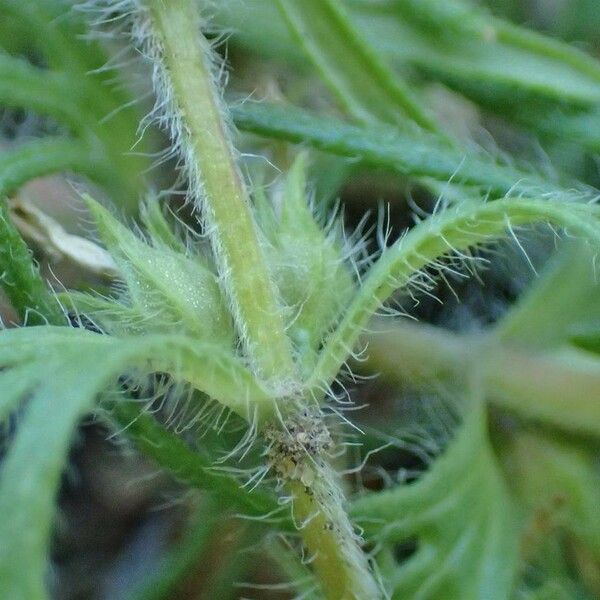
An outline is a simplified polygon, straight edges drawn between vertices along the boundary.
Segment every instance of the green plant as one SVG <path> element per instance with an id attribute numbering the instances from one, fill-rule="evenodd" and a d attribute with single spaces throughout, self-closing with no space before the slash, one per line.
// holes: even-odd
<path id="1" fill-rule="evenodd" d="M 75 427 L 91 410 L 179 480 L 212 498 L 155 580 L 135 592 L 139 598 L 166 597 L 194 557 L 204 551 L 218 519 L 216 501 L 265 523 L 239 534 L 255 541 L 267 528 L 295 539 L 275 557 L 301 595 L 331 598 L 537 598 L 599 593 L 598 474 L 592 458 L 600 427 L 598 336 L 599 287 L 593 270 L 600 242 L 600 211 L 593 186 L 580 183 L 575 175 L 478 147 L 446 127 L 425 101 L 424 82 L 437 80 L 552 145 L 555 138 L 577 141 L 576 159 L 597 146 L 600 69 L 592 58 L 566 45 L 518 28 L 459 1 L 340 2 L 335 0 L 224 1 L 212 9 L 191 0 L 94 2 L 68 10 L 57 0 L 28 3 L 0 0 L 8 19 L 1 26 L 0 103 L 47 115 L 66 128 L 62 134 L 22 144 L 0 156 L 0 261 L 3 288 L 24 325 L 0 333 L 0 421 L 17 420 L 0 472 L 0 596 L 16 600 L 46 598 L 47 558 L 57 491 Z M 378 251 L 370 253 L 360 235 L 346 235 L 339 216 L 309 193 L 310 154 L 300 152 L 288 162 L 283 184 L 262 187 L 258 171 L 246 178 L 230 132 L 230 117 L 239 128 L 277 142 L 300 143 L 327 153 L 342 180 L 349 160 L 408 176 L 440 200 L 393 244 L 381 225 Z M 444 433 L 432 433 L 437 418 L 411 424 L 400 438 L 429 454 L 429 467 L 417 482 L 374 491 L 352 489 L 338 473 L 340 450 L 349 438 L 334 400 L 346 366 L 435 391 L 444 399 L 436 412 Z M 111 289 L 50 291 L 17 229 L 5 200 L 32 178 L 63 170 L 89 177 L 138 222 L 130 229 L 88 193 L 81 194 L 119 282 Z M 375 313 L 408 295 L 435 294 L 437 283 L 472 270 L 509 240 L 519 248 L 525 230 L 543 244 L 550 231 L 561 242 L 555 258 L 494 326 L 471 336 L 408 323 L 398 315 L 379 332 Z M 114 45 L 140 52 L 151 71 L 156 104 L 143 126 L 166 130 L 172 155 L 178 160 L 196 230 L 185 229 L 151 197 L 135 214 L 147 159 L 122 154 L 136 140 L 137 115 L 126 92 L 113 87 L 102 69 L 107 51 L 98 41 L 85 43 L 78 36 L 92 22 L 99 33 L 111 32 Z M 208 38 L 205 11 L 220 28 L 245 22 L 231 42 L 263 55 L 305 56 L 332 95 L 323 100 L 335 118 L 269 102 L 226 105 L 220 80 L 221 66 Z M 194 440 L 172 429 L 164 404 L 216 433 Z M 518 426 L 488 430 L 488 400 L 513 414 Z M 399 439 L 367 431 L 364 444 L 395 447 Z M 388 65 L 389 58 L 418 72 L 410 84 Z M 356 350 L 368 336 L 371 356 L 364 365 Z M 407 561 L 394 556 L 404 543 L 417 548 Z M 235 425 L 230 432 L 213 422 L 225 412 Z M 212 597 L 229 594 L 223 581 L 213 583 Z M 538 526 L 539 511 L 551 513 L 551 525 Z M 542 574 L 541 583 L 530 576 L 528 564 Z M 498 52 L 513 68 L 498 68 Z M 60 28 L 46 25 L 59 14 Z"/>

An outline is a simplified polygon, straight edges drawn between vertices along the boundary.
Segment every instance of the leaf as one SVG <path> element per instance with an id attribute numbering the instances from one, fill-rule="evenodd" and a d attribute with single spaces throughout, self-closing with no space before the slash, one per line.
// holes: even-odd
<path id="1" fill-rule="evenodd" d="M 48 539 L 54 512 L 55 495 L 74 426 L 83 413 L 91 408 L 96 395 L 107 382 L 108 378 L 121 368 L 125 352 L 108 351 L 108 346 L 102 337 L 88 334 L 87 347 L 82 343 L 83 339 L 70 340 L 71 347 L 61 344 L 59 355 L 42 348 L 29 364 L 26 373 L 21 369 L 20 378 L 27 383 L 31 393 L 15 439 L 4 461 L 0 475 L 0 509 L 3 515 L 0 525 L 0 596 L 17 600 L 33 600 L 45 598 L 44 585 Z M 5 346 L 16 338 L 29 337 L 29 343 L 38 343 L 30 334 L 39 332 L 34 328 L 3 333 L 1 339 Z M 4 358 L 4 346 L 0 350 L 0 360 Z M 3 388 L 4 395 L 15 390 Z M 18 389 L 20 396 L 24 390 Z"/>
<path id="2" fill-rule="evenodd" d="M 3 14 L 7 19 L 11 17 L 22 26 L 23 45 L 28 51 L 35 50 L 44 58 L 41 62 L 48 63 L 52 69 L 58 69 L 84 73 L 101 65 L 106 56 L 99 43 L 91 43 L 81 35 L 85 32 L 82 21 L 70 7 L 61 0 L 45 0 L 38 2 L 20 2 L 20 0 L 0 0 L 0 7 Z"/>
<path id="3" fill-rule="evenodd" d="M 242 105 L 231 107 L 231 113 L 236 125 L 242 130 L 275 139 L 282 139 L 292 143 L 305 144 L 336 155 L 355 159 L 370 167 L 383 167 L 415 178 L 429 177 L 444 184 L 451 180 L 461 185 L 472 186 L 485 193 L 489 192 L 494 197 L 502 197 L 510 193 L 534 196 L 543 193 L 556 193 L 562 187 L 529 169 L 512 166 L 493 156 L 482 152 L 462 151 L 443 143 L 435 136 L 422 132 L 405 130 L 401 131 L 379 125 L 353 125 L 328 117 L 317 116 L 297 107 L 247 102 Z"/>
<path id="4" fill-rule="evenodd" d="M 4 203 L 0 199 L 0 284 L 6 293 L 13 307 L 19 315 L 22 321 L 31 324 L 41 324 L 49 321 L 55 324 L 63 322 L 62 314 L 57 304 L 53 302 L 46 286 L 39 274 L 37 267 L 33 262 L 30 250 L 26 245 L 10 220 Z"/>
<path id="5" fill-rule="evenodd" d="M 375 15 L 366 2 L 356 2 L 355 16 L 358 22 L 374 35 L 376 29 L 387 30 L 381 50 L 398 66 L 417 68 L 426 78 L 441 81 L 480 104 L 483 108 L 505 115 L 517 123 L 547 138 L 562 140 L 570 139 L 596 150 L 600 147 L 600 64 L 591 56 L 567 44 L 497 18 L 469 2 L 440 0 L 408 1 L 397 2 Z M 402 44 L 392 43 L 399 37 L 403 40 Z"/>
<path id="6" fill-rule="evenodd" d="M 431 468 L 415 483 L 402 485 L 377 493 L 370 493 L 354 501 L 352 511 L 354 518 L 364 527 L 369 539 L 389 549 L 416 538 L 416 553 L 403 563 L 390 566 L 386 573 L 394 600 L 444 600 L 448 598 L 473 598 L 491 600 L 508 600 L 517 576 L 519 530 L 516 512 L 487 438 L 484 404 L 479 400 L 470 404 L 462 424 L 444 453 L 436 459 Z"/>
<path id="7" fill-rule="evenodd" d="M 21 198 L 8 201 L 11 218 L 21 234 L 27 241 L 32 242 L 46 255 L 53 259 L 66 260 L 77 266 L 81 271 L 93 274 L 99 277 L 110 278 L 118 277 L 118 273 L 115 263 L 106 251 L 89 240 L 80 236 L 68 233 L 57 220 L 38 208 L 31 202 Z"/>
<path id="8" fill-rule="evenodd" d="M 520 347 L 516 344 L 503 343 L 488 332 L 458 334 L 442 328 L 413 323 L 407 319 L 396 319 L 391 324 L 387 318 L 370 322 L 364 337 L 369 350 L 366 373 L 378 372 L 390 382 L 401 385 L 405 382 L 421 385 L 467 381 L 476 374 L 481 378 L 482 388 L 487 400 L 526 420 L 543 423 L 554 428 L 592 436 L 600 436 L 600 359 L 577 348 L 561 347 Z"/>
<path id="9" fill-rule="evenodd" d="M 0 383 L 4 383 L 1 406 L 4 415 L 20 402 L 26 402 L 15 438 L 0 470 L 0 507 L 3 517 L 0 521 L 0 597 L 18 600 L 35 600 L 45 598 L 44 585 L 48 539 L 53 517 L 56 491 L 74 428 L 79 418 L 93 407 L 97 395 L 127 370 L 137 368 L 146 373 L 156 370 L 172 374 L 178 381 L 185 380 L 217 399 L 225 399 L 231 408 L 250 418 L 250 400 L 258 390 L 250 373 L 217 347 L 200 347 L 198 342 L 175 336 L 151 336 L 123 339 L 100 335 L 80 329 L 31 327 L 1 331 L 0 340 Z"/>
<path id="10" fill-rule="evenodd" d="M 14 0 L 0 0 L 0 11 L 5 19 L 4 37 L 20 36 L 23 46 L 18 43 L 14 49 L 19 57 L 35 55 L 38 64 L 48 65 L 48 68 L 40 68 L 20 58 L 0 53 L 0 104 L 49 116 L 62 125 L 67 125 L 79 149 L 79 161 L 62 169 L 53 168 L 50 172 L 69 170 L 85 175 L 106 188 L 114 199 L 130 208 L 137 207 L 138 196 L 143 184 L 142 174 L 150 162 L 140 151 L 147 142 L 137 139 L 138 113 L 125 86 L 115 85 L 114 74 L 106 68 L 107 56 L 100 43 L 89 41 L 88 30 L 79 13 L 62 0 L 46 0 L 42 2 L 24 3 Z M 135 143 L 138 153 L 129 152 Z"/>
<path id="11" fill-rule="evenodd" d="M 397 45 L 395 58 L 430 71 L 440 77 L 464 83 L 466 89 L 478 87 L 489 96 L 497 96 L 497 102 L 510 101 L 536 95 L 576 104 L 600 102 L 600 65 L 590 56 L 564 43 L 493 17 L 484 9 L 478 8 L 471 3 L 458 0 L 405 0 L 394 3 L 387 17 L 396 16 L 396 35 L 402 36 L 404 43 Z"/>
<path id="12" fill-rule="evenodd" d="M 0 72 L 2 76 L 0 83 L 0 104 L 13 108 L 21 108 L 33 111 L 41 115 L 48 115 L 77 132 L 81 132 L 82 127 L 86 125 L 90 126 L 91 115 L 82 108 L 85 104 L 85 86 L 80 86 L 71 85 L 71 79 L 64 73 L 56 72 L 32 66 L 27 60 L 13 57 L 0 53 Z"/>
<path id="13" fill-rule="evenodd" d="M 64 171 L 74 171 L 91 176 L 93 180 L 96 175 L 103 176 L 98 171 L 93 159 L 87 147 L 83 143 L 66 138 L 57 137 L 32 141 L 23 143 L 14 150 L 0 154 L 0 197 L 10 194 L 16 190 L 28 181 L 35 178 Z"/>
<path id="14" fill-rule="evenodd" d="M 148 332 L 168 332 L 175 328 L 201 339 L 231 345 L 234 337 L 233 325 L 219 287 L 216 275 L 210 271 L 201 256 L 187 256 L 174 250 L 155 239 L 153 245 L 146 243 L 118 221 L 105 209 L 88 197 L 87 201 L 102 238 L 117 264 L 127 288 L 127 297 L 135 311 L 144 316 L 144 320 L 136 325 Z"/>
<path id="15" fill-rule="evenodd" d="M 392 246 L 386 249 L 364 278 L 362 285 L 337 327 L 323 344 L 319 360 L 308 385 L 314 390 L 334 379 L 348 355 L 348 349 L 354 348 L 361 333 L 368 321 L 394 291 L 404 288 L 417 287 L 420 270 L 428 266 L 437 268 L 443 274 L 445 266 L 440 260 L 453 255 L 468 261 L 465 251 L 477 245 L 488 243 L 503 236 L 514 227 L 539 223 L 545 223 L 562 228 L 571 235 L 576 235 L 590 243 L 592 253 L 600 246 L 600 214 L 596 205 L 546 200 L 508 199 L 487 202 L 467 201 L 453 206 L 429 217 L 411 229 Z M 427 290 L 429 274 L 425 272 L 423 286 Z"/>
<path id="16" fill-rule="evenodd" d="M 312 61 L 341 104 L 351 116 L 360 121 L 376 120 L 404 126 L 411 121 L 428 130 L 436 131 L 437 127 L 401 80 L 393 74 L 352 24 L 340 3 L 330 0 L 278 0 L 278 4 L 297 42 Z"/>
<path id="17" fill-rule="evenodd" d="M 567 531 L 577 539 L 578 543 L 586 546 L 600 562 L 600 474 L 597 469 L 596 456 L 593 450 L 583 444 L 556 436 L 548 436 L 543 433 L 522 431 L 504 446 L 507 472 L 510 476 L 513 488 L 529 511 L 540 509 L 548 514 L 548 527 Z M 534 555 L 536 542 L 540 543 L 549 532 L 541 529 L 539 538 L 531 540 L 533 548 L 529 549 Z"/>
<path id="18" fill-rule="evenodd" d="M 288 309 L 288 330 L 297 347 L 298 355 L 307 374 L 312 370 L 318 348 L 324 336 L 334 324 L 340 313 L 349 303 L 355 291 L 353 280 L 343 256 L 343 244 L 339 222 L 319 223 L 308 205 L 306 183 L 306 155 L 299 155 L 288 175 L 284 188 L 273 192 L 273 203 L 265 198 L 257 199 L 257 216 L 263 232 L 269 243 L 265 247 L 267 259 L 282 300 Z"/>
<path id="19" fill-rule="evenodd" d="M 165 216 L 159 202 L 158 198 L 151 198 L 142 204 L 140 211 L 141 218 L 146 230 L 152 239 L 160 242 L 178 253 L 186 253 L 186 245 L 173 231 L 172 227 Z"/>
<path id="20" fill-rule="evenodd" d="M 221 502 L 254 517 L 262 517 L 282 511 L 275 496 L 267 491 L 259 488 L 254 490 L 241 486 L 239 480 L 215 468 L 215 455 L 211 455 L 205 444 L 193 449 L 180 437 L 168 430 L 151 415 L 140 411 L 139 407 L 135 403 L 118 401 L 108 405 L 109 410 L 108 419 L 111 424 L 133 441 L 137 449 L 169 472 L 177 480 L 191 487 L 214 493 Z M 284 511 L 277 519 L 283 529 L 294 529 L 292 525 Z"/>
<path id="21" fill-rule="evenodd" d="M 386 2 L 373 2 L 369 0 L 347 0 L 343 3 L 352 25 L 383 58 L 403 72 L 411 69 L 428 80 L 441 81 L 492 111 L 504 114 L 518 123 L 546 137 L 577 140 L 596 150 L 600 143 L 600 67 L 595 59 L 572 46 L 492 16 L 478 5 L 454 0 L 417 0 Z M 300 72 L 304 66 L 300 49 L 286 29 L 286 24 L 270 0 L 225 0 L 215 7 L 217 25 L 233 31 L 232 42 L 247 50 L 271 58 L 284 59 Z"/>
<path id="22" fill-rule="evenodd" d="M 568 562 L 575 563 L 579 577 L 595 598 L 600 591 L 600 582 L 598 578 L 600 567 L 600 476 L 598 472 L 596 452 L 588 444 L 535 431 L 519 431 L 503 447 L 505 471 L 510 478 L 512 487 L 527 515 L 527 519 L 523 547 L 523 554 L 536 569 L 542 570 L 547 562 L 549 545 L 555 544 L 561 556 L 564 552 L 563 545 L 568 544 L 568 556 L 562 559 L 565 564 L 562 570 L 553 565 L 547 566 L 547 577 L 552 580 L 563 572 L 568 586 L 568 575 L 572 575 L 573 565 Z"/>

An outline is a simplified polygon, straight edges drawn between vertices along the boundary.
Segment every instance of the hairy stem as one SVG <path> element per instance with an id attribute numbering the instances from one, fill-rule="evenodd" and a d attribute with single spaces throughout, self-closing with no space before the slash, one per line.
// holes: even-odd
<path id="1" fill-rule="evenodd" d="M 163 65 L 162 77 L 168 98 L 172 95 L 175 127 L 191 179 L 192 192 L 196 200 L 200 200 L 225 289 L 231 301 L 236 324 L 259 373 L 272 380 L 286 381 L 295 376 L 290 344 L 286 334 L 273 283 L 270 278 L 260 246 L 247 192 L 242 180 L 224 122 L 219 96 L 213 80 L 208 42 L 199 34 L 199 19 L 190 0 L 175 0 L 165 3 L 155 0 L 147 0 L 160 51 L 159 60 Z M 330 599 L 375 598 L 377 594 L 366 564 L 366 559 L 356 543 L 348 518 L 341 506 L 341 493 L 333 509 L 328 499 L 334 492 L 335 480 L 331 472 L 331 478 L 315 477 L 316 485 L 296 487 L 292 484 L 296 510 L 303 524 L 302 535 L 312 554 L 316 553 L 316 570 Z M 309 502 L 317 496 L 322 498 L 316 512 Z M 324 526 L 328 523 L 332 524 L 331 530 Z"/>
<path id="2" fill-rule="evenodd" d="M 314 469 L 314 479 L 309 487 L 297 479 L 289 482 L 287 486 L 293 498 L 294 517 L 301 532 L 309 560 L 318 577 L 325 596 L 328 600 L 374 600 L 382 596 L 370 572 L 365 554 L 361 551 L 351 524 L 342 504 L 343 498 L 335 483 L 337 475 L 326 462 Z"/>
<path id="3" fill-rule="evenodd" d="M 279 380 L 289 378 L 293 372 L 292 356 L 273 282 L 270 277 L 260 245 L 250 206 L 249 196 L 241 176 L 223 117 L 221 103 L 212 71 L 210 45 L 200 33 L 200 19 L 191 0 L 147 0 L 154 35 L 158 44 L 163 83 L 167 89 L 157 91 L 172 99 L 174 123 L 191 181 L 193 197 L 201 206 L 227 296 L 230 300 L 238 329 L 250 356 L 260 374 L 268 379 Z"/>

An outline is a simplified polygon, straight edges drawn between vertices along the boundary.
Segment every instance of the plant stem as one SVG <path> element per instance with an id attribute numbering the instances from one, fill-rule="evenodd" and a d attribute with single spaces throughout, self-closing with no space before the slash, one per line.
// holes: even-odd
<path id="1" fill-rule="evenodd" d="M 172 101 L 171 115 L 190 177 L 194 200 L 200 202 L 225 290 L 231 302 L 235 321 L 248 353 L 260 375 L 272 381 L 287 383 L 294 379 L 295 371 L 290 343 L 284 329 L 284 323 L 275 292 L 260 245 L 247 191 L 242 180 L 224 122 L 223 110 L 211 69 L 209 43 L 199 32 L 200 20 L 190 0 L 146 0 L 158 46 L 158 77 L 167 90 L 157 89 Z M 342 507 L 342 494 L 337 491 L 335 474 L 324 461 L 310 486 L 289 483 L 294 500 L 294 507 L 303 525 L 301 532 L 310 552 L 315 555 L 315 568 L 328 598 L 335 600 L 378 598 L 377 589 L 369 572 L 366 558 L 357 544 L 349 519 Z M 290 402 L 283 412 L 295 404 Z"/>
<path id="2" fill-rule="evenodd" d="M 264 377 L 274 380 L 287 380 L 294 374 L 292 356 L 274 286 L 267 268 L 250 208 L 249 196 L 242 179 L 224 121 L 223 111 L 212 71 L 210 44 L 200 33 L 200 19 L 191 0 L 146 0 L 151 18 L 152 29 L 159 47 L 158 63 L 165 90 L 158 88 L 159 100 L 162 92 L 173 103 L 171 116 L 190 178 L 191 194 L 201 206 L 225 291 L 231 303 L 235 321 L 248 353 L 258 372 Z"/>
<path id="3" fill-rule="evenodd" d="M 370 572 L 366 557 L 358 545 L 350 520 L 342 505 L 343 496 L 335 483 L 337 476 L 326 462 L 314 469 L 315 478 L 310 487 L 298 480 L 289 481 L 287 485 L 293 499 L 294 516 L 301 532 L 311 564 L 318 577 L 325 597 L 329 600 L 374 600 L 382 596 Z"/>

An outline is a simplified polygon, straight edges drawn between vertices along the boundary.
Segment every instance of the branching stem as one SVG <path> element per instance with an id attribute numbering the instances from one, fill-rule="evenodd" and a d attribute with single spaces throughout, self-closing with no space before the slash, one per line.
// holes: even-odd
<path id="1" fill-rule="evenodd" d="M 200 22 L 191 0 L 146 0 L 159 50 L 158 60 L 164 71 L 158 75 L 169 89 L 161 90 L 172 104 L 174 129 L 190 176 L 193 197 L 201 206 L 227 296 L 230 300 L 238 329 L 259 374 L 272 381 L 293 381 L 295 371 L 289 339 L 286 333 L 276 294 L 261 249 L 249 201 L 228 135 L 218 93 L 211 70 L 209 44 L 199 33 Z M 379 596 L 365 557 L 357 543 L 349 519 L 342 506 L 342 494 L 336 491 L 335 475 L 325 462 L 308 485 L 289 482 L 289 490 L 294 498 L 294 510 L 302 523 L 301 532 L 306 545 L 315 556 L 315 569 L 327 597 L 333 600 L 371 599 Z"/>

